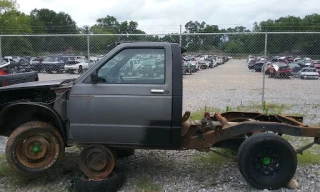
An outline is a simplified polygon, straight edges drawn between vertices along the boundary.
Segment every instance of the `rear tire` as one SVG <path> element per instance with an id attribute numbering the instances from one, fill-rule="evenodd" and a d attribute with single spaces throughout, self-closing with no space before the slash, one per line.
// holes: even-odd
<path id="1" fill-rule="evenodd" d="M 242 175 L 249 184 L 254 187 L 260 189 L 267 189 L 272 190 L 281 188 L 286 186 L 293 177 L 296 171 L 297 165 L 297 158 L 296 153 L 294 149 L 288 141 L 275 134 L 271 133 L 264 132 L 253 135 L 245 140 L 241 145 L 238 152 L 238 167 Z"/>

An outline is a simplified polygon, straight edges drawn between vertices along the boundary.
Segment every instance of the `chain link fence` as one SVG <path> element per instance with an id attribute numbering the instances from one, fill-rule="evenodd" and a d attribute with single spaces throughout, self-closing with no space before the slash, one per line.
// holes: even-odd
<path id="1" fill-rule="evenodd" d="M 225 110 L 248 110 L 252 111 L 258 109 L 268 113 L 284 113 L 300 115 L 306 115 L 307 123 L 314 124 L 320 111 L 320 88 L 318 79 L 320 72 L 320 32 L 270 32 L 266 33 L 258 32 L 247 32 L 243 33 L 200 33 L 160 34 L 149 35 L 143 34 L 126 35 L 120 34 L 96 34 L 30 35 L 0 35 L 0 57 L 4 62 L 10 60 L 10 68 L 12 72 L 19 72 L 38 71 L 40 75 L 47 76 L 51 79 L 60 78 L 67 78 L 79 75 L 105 55 L 108 50 L 108 45 L 122 41 L 146 41 L 179 43 L 188 50 L 184 55 L 186 63 L 196 63 L 196 68 L 202 70 L 216 67 L 229 60 L 224 67 L 229 69 L 217 74 L 218 83 L 223 84 L 223 88 L 235 87 L 228 89 L 241 92 L 232 100 L 238 100 L 228 106 L 228 102 L 222 106 L 228 108 Z M 199 76 L 204 75 L 200 71 Z M 226 79 L 226 75 L 231 78 Z M 234 97 L 230 93 L 230 98 Z"/>

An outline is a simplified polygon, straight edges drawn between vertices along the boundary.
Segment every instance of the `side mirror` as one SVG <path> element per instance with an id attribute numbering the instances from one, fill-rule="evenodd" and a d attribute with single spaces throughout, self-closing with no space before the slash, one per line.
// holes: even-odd
<path id="1" fill-rule="evenodd" d="M 97 72 L 95 71 L 91 73 L 91 82 L 93 83 L 95 83 L 99 82 L 99 78 Z"/>

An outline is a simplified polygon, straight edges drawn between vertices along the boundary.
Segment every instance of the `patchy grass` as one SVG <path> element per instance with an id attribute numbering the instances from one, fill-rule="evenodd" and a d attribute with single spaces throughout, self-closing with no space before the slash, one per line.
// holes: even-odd
<path id="1" fill-rule="evenodd" d="M 162 187 L 154 182 L 149 178 L 151 177 L 144 177 L 144 178 L 137 182 L 135 188 L 134 187 L 134 192 L 142 192 L 140 191 L 147 192 L 158 192 L 163 191 Z"/>
<path id="2" fill-rule="evenodd" d="M 236 111 L 253 112 L 262 112 L 266 114 L 279 114 L 284 113 L 282 112 L 291 108 L 291 106 L 290 105 L 282 104 L 270 103 L 266 103 L 263 105 L 260 103 L 250 103 L 252 104 L 244 105 L 240 105 L 230 109 L 232 110 L 230 111 Z"/>
<path id="3" fill-rule="evenodd" d="M 312 124 L 309 126 L 320 127 L 320 121 L 319 123 Z"/>
<path id="4" fill-rule="evenodd" d="M 212 168 L 218 168 L 227 163 L 232 162 L 232 160 L 228 158 L 222 156 L 212 152 L 208 152 L 210 153 L 204 153 L 199 155 L 195 155 L 193 156 L 195 160 L 202 164 L 202 165 L 211 167 Z M 214 149 L 217 151 L 221 153 L 227 154 L 231 156 L 235 156 L 235 153 L 227 150 L 221 149 Z"/>
<path id="5" fill-rule="evenodd" d="M 198 111 L 192 112 L 191 113 L 190 118 L 188 119 L 193 120 L 200 120 L 204 117 L 204 113 L 207 112 L 213 113 L 216 112 L 222 112 L 224 111 L 218 108 L 212 107 L 207 107 Z"/>
<path id="6" fill-rule="evenodd" d="M 307 165 L 316 164 L 320 164 L 320 155 L 315 153 L 313 153 L 310 149 L 305 151 L 304 150 L 303 155 L 298 154 L 297 156 L 298 160 L 298 165 Z M 318 146 L 318 150 L 320 149 Z M 317 146 L 312 146 L 315 147 Z"/>
<path id="7" fill-rule="evenodd" d="M 318 153 L 319 150 L 320 152 L 320 147 L 319 145 L 315 145 L 310 148 L 304 151 L 303 150 L 303 155 L 297 153 L 298 165 L 305 165 L 320 164 L 320 156 Z M 288 135 L 282 135 L 282 137 L 292 143 L 294 148 L 296 149 L 301 148 L 301 147 L 311 143 L 313 139 L 308 137 L 296 137 Z"/>
<path id="8" fill-rule="evenodd" d="M 7 177 L 11 178 L 9 180 L 15 185 L 19 186 L 24 185 L 30 182 L 27 178 L 20 175 L 12 170 L 9 166 L 6 161 L 5 155 L 1 155 L 3 156 L 0 156 L 0 178 L 3 177 Z"/>
<path id="9" fill-rule="evenodd" d="M 289 110 L 293 105 L 282 104 L 270 103 L 266 103 L 263 105 L 260 103 L 250 103 L 246 105 L 241 104 L 237 106 L 233 107 L 231 106 L 227 106 L 223 109 L 218 108 L 214 107 L 206 107 L 198 111 L 192 112 L 190 118 L 190 120 L 199 120 L 203 118 L 204 114 L 204 112 L 212 112 L 210 113 L 219 112 L 219 113 L 226 112 L 236 111 L 247 112 L 257 112 L 267 114 L 283 114 L 284 110 Z M 306 115 L 295 113 L 297 114 L 287 114 L 285 115 L 300 116 L 304 116 Z"/>

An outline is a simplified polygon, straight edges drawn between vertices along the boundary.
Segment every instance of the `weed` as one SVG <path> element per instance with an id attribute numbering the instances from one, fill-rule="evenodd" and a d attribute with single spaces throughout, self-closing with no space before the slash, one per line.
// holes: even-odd
<path id="1" fill-rule="evenodd" d="M 222 110 L 214 107 L 206 107 L 203 109 L 198 111 L 192 112 L 191 111 L 190 120 L 200 120 L 204 117 L 204 113 L 207 112 L 213 113 L 216 112 L 222 112 Z"/>
<path id="2" fill-rule="evenodd" d="M 316 164 L 320 164 L 320 156 L 317 154 L 311 152 L 313 151 L 307 150 L 303 152 L 303 155 L 298 154 L 297 156 L 298 160 L 298 165 L 305 165 Z"/>
<path id="3" fill-rule="evenodd" d="M 217 154 L 212 152 L 208 153 L 206 153 L 198 155 L 194 155 L 194 159 L 200 163 L 206 166 L 210 166 L 212 168 L 216 167 L 217 168 L 227 163 L 231 162 L 231 160 L 230 159 Z M 222 153 L 223 153 L 234 156 L 235 154 L 232 152 L 227 150 L 221 149 L 214 149 Z"/>
<path id="4" fill-rule="evenodd" d="M 318 154 L 314 153 L 320 150 L 320 146 L 316 145 L 311 148 L 304 151 L 303 150 L 303 155 L 298 154 L 297 156 L 298 160 L 298 164 L 300 165 L 319 164 L 320 164 L 320 157 Z M 296 149 L 311 143 L 312 141 L 312 139 L 308 137 L 296 137 L 288 135 L 282 135 L 282 137 L 290 142 L 292 142 L 293 145 Z M 300 144 L 297 144 L 298 143 Z M 297 146 L 298 145 L 300 146 Z"/>
<path id="5" fill-rule="evenodd" d="M 270 103 L 264 102 L 263 105 L 259 103 L 251 103 L 247 105 L 241 105 L 236 107 L 237 111 L 252 112 L 262 112 L 265 114 L 279 114 L 283 113 L 284 110 L 290 109 L 290 106 L 288 105 L 282 104 Z"/>
<path id="6" fill-rule="evenodd" d="M 153 182 L 151 178 L 150 180 L 150 177 L 144 177 L 144 178 L 137 182 L 137 183 L 134 189 L 134 192 L 142 192 L 140 191 L 148 192 L 152 192 L 163 191 L 161 186 Z"/>
<path id="7" fill-rule="evenodd" d="M 12 171 L 12 170 L 9 166 L 6 161 L 5 155 L 1 155 L 3 156 L 0 156 L 0 177 L 9 177 L 13 184 L 17 186 L 22 185 L 29 183 L 29 179 L 26 179 L 28 178 L 22 176 L 17 173 Z"/>

